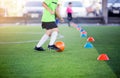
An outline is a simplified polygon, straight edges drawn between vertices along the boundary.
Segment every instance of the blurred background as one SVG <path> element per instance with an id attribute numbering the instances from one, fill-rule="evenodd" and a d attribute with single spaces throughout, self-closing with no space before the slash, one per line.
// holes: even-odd
<path id="1" fill-rule="evenodd" d="M 28 10 L 34 7 L 42 7 L 41 4 L 41 2 L 39 6 L 36 2 L 35 4 L 35 1 L 43 1 L 41 0 L 0 0 L 0 8 L 3 8 L 5 11 L 5 16 L 10 17 L 16 16 L 20 17 L 24 15 L 25 11 L 27 12 L 27 10 Z M 101 0 L 61 0 L 60 2 L 62 6 L 61 8 L 62 10 L 62 14 L 64 10 L 63 11 L 63 7 L 67 7 L 67 3 L 70 2 L 74 3 L 73 4 L 73 11 L 75 9 L 76 11 L 76 8 L 80 8 L 79 13 L 82 12 L 83 13 L 84 11 L 84 14 L 80 16 L 87 16 L 85 15 L 87 11 L 85 13 L 86 8 L 90 6 L 94 3 L 95 3 L 94 6 L 91 7 L 94 7 L 97 11 L 97 9 L 101 10 L 102 6 L 101 5 Z M 31 4 L 30 1 L 33 1 Z M 38 8 L 37 11 L 39 10 Z M 31 8 L 29 8 L 30 6 Z"/>
<path id="2" fill-rule="evenodd" d="M 69 2 L 72 2 L 73 15 L 72 15 L 74 19 L 73 22 L 82 23 L 113 23 L 120 23 L 119 18 L 120 20 L 120 0 L 59 0 L 60 8 L 61 11 L 60 12 L 61 16 L 66 19 L 67 15 L 66 10 L 67 7 Z M 44 9 L 41 2 L 45 0 L 0 0 L 0 23 L 4 23 L 19 22 L 21 23 L 24 22 L 40 23 L 40 20 L 43 13 L 43 9 Z M 5 17 L 10 17 L 8 18 L 3 18 Z"/>

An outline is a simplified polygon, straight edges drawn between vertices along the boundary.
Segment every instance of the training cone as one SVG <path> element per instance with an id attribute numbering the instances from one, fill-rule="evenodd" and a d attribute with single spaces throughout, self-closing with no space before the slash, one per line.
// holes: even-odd
<path id="1" fill-rule="evenodd" d="M 87 34 L 87 32 L 85 30 L 80 33 L 82 34 Z"/>
<path id="2" fill-rule="evenodd" d="M 82 31 L 81 33 L 81 37 L 87 37 L 87 32 L 86 31 Z"/>
<path id="3" fill-rule="evenodd" d="M 77 28 L 78 31 L 82 30 L 80 29 L 82 28 Z"/>
<path id="4" fill-rule="evenodd" d="M 82 26 L 78 25 L 77 28 L 80 28 Z"/>
<path id="5" fill-rule="evenodd" d="M 87 42 L 84 46 L 84 48 L 93 48 L 93 45 L 89 42 Z"/>
<path id="6" fill-rule="evenodd" d="M 86 31 L 82 28 L 81 27 L 80 32 Z"/>
<path id="7" fill-rule="evenodd" d="M 60 52 L 64 51 L 65 46 L 64 42 L 60 41 L 56 41 L 58 42 L 55 42 L 55 46 L 59 48 L 60 49 L 56 51 L 58 52 Z"/>
<path id="8" fill-rule="evenodd" d="M 87 34 L 81 34 L 81 36 L 82 38 L 87 37 Z"/>
<path id="9" fill-rule="evenodd" d="M 109 56 L 108 58 L 107 54 L 102 54 L 98 56 L 97 60 L 105 60 L 105 61 L 109 60 Z"/>
<path id="10" fill-rule="evenodd" d="M 77 26 L 77 24 L 76 24 L 72 22 L 71 21 L 70 25 L 76 28 Z"/>
<path id="11" fill-rule="evenodd" d="M 90 42 L 94 42 L 95 41 L 93 37 L 88 37 L 87 41 Z"/>

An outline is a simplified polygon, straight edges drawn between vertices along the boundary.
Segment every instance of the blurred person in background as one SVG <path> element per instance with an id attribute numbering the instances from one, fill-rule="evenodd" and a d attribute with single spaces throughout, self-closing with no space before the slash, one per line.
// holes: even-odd
<path id="1" fill-rule="evenodd" d="M 86 8 L 87 12 L 87 16 L 90 16 L 88 15 L 92 13 L 94 16 L 98 16 L 101 15 L 101 9 L 102 7 L 101 2 L 93 1 L 91 5 L 90 6 Z"/>
<path id="2" fill-rule="evenodd" d="M 68 26 L 70 26 L 70 22 L 72 21 L 72 12 L 73 14 L 72 6 L 72 2 L 69 2 L 66 10 L 67 14 Z"/>

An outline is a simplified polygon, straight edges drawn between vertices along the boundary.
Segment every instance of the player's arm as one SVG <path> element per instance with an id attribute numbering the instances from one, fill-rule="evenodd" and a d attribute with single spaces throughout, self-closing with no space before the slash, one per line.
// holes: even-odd
<path id="1" fill-rule="evenodd" d="M 48 10 L 51 14 L 55 14 L 55 12 L 50 9 L 44 1 L 42 4 L 42 5 L 44 8 Z"/>
<path id="2" fill-rule="evenodd" d="M 60 5 L 58 5 L 55 11 L 56 17 L 62 21 L 60 22 L 64 22 L 64 19 L 61 17 L 60 12 Z"/>

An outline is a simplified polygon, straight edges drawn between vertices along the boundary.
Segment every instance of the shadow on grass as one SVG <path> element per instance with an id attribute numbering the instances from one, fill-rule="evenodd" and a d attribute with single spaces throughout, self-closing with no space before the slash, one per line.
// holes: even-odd
<path id="1" fill-rule="evenodd" d="M 88 33 L 88 36 L 93 36 L 95 40 L 95 42 L 93 44 L 95 48 L 96 48 L 99 53 L 100 54 L 104 53 L 107 54 L 110 59 L 111 60 L 105 62 L 110 66 L 113 71 L 117 76 L 119 78 L 120 78 L 120 27 L 105 27 L 101 26 L 103 27 L 93 27 L 89 29 L 87 27 L 86 29 Z"/>

